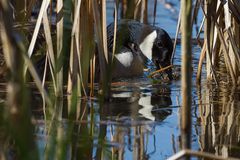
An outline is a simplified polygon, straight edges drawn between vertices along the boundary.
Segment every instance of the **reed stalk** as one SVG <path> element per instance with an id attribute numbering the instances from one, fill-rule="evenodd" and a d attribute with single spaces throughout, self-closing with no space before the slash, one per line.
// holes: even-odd
<path id="1" fill-rule="evenodd" d="M 58 18 L 56 23 L 57 29 L 57 53 L 56 58 L 57 56 L 56 71 L 55 70 L 56 77 L 56 96 L 57 96 L 61 97 L 63 94 L 63 60 L 63 31 L 63 21 L 64 23 L 63 16 L 63 0 L 58 0 L 56 10 L 57 8 L 57 12 Z"/>
<path id="2" fill-rule="evenodd" d="M 239 34 L 236 34 L 236 36 L 231 36 L 235 33 L 239 33 L 239 13 L 238 9 L 240 5 L 231 0 L 224 2 L 220 0 L 205 0 L 204 3 L 206 4 L 203 9 L 203 12 L 206 20 L 205 25 L 205 32 L 204 36 L 206 41 L 207 51 L 206 61 L 207 77 L 211 82 L 214 78 L 215 83 L 218 83 L 218 81 L 224 81 L 225 78 L 230 79 L 230 83 L 235 86 L 239 83 L 238 80 L 240 76 L 239 74 L 240 70 L 239 69 L 240 65 L 239 54 Z M 225 73 L 223 68 L 226 68 L 227 74 Z M 216 74 L 215 70 L 219 70 L 218 74 Z"/>
<path id="3" fill-rule="evenodd" d="M 182 10 L 180 5 L 180 12 L 179 10 L 178 20 L 176 32 L 174 41 L 173 50 L 171 58 L 171 64 L 174 64 L 174 60 L 176 49 L 177 41 L 180 29 L 181 21 L 181 10 Z"/>
<path id="4" fill-rule="evenodd" d="M 197 73 L 196 82 L 198 85 L 201 83 L 201 74 L 203 62 L 206 56 L 206 42 L 205 40 L 200 54 L 200 55 L 198 67 Z"/>
<path id="5" fill-rule="evenodd" d="M 74 16 L 73 26 L 72 30 L 71 47 L 69 63 L 70 67 L 69 65 L 68 86 L 67 93 L 78 94 L 78 92 L 81 96 L 80 86 L 80 83 L 78 83 L 79 79 L 78 73 L 80 69 L 81 65 L 79 65 L 80 63 L 80 54 L 82 46 L 82 42 L 80 39 L 81 35 L 79 34 L 80 26 L 80 18 L 81 4 L 81 0 L 80 0 L 75 3 L 77 3 L 76 6 Z M 75 87 L 75 91 L 74 89 Z"/>
<path id="6" fill-rule="evenodd" d="M 79 33 L 80 37 L 81 50 L 79 56 L 79 67 L 81 84 L 82 90 L 85 96 L 87 96 L 86 90 L 88 89 L 89 71 L 90 61 L 94 54 L 95 54 L 95 50 L 94 31 L 94 22 L 92 8 L 93 3 L 91 1 L 87 1 L 87 2 L 82 1 L 81 16 Z M 104 55 L 106 58 L 107 54 L 107 53 L 105 49 L 104 50 Z"/>
<path id="7" fill-rule="evenodd" d="M 47 8 L 49 5 L 49 0 L 43 0 L 42 4 L 41 5 L 41 6 L 37 20 L 34 31 L 32 37 L 28 50 L 28 56 L 31 57 L 36 43 L 37 37 L 38 33 L 39 35 L 40 28 L 44 13 L 46 13 L 47 9 Z"/>
<path id="8" fill-rule="evenodd" d="M 108 56 L 106 50 L 107 47 L 103 47 L 108 43 L 103 42 L 106 41 L 106 37 L 103 37 L 103 27 L 106 27 L 104 22 L 101 23 L 102 17 L 98 16 L 104 14 L 100 14 L 99 7 L 96 1 L 92 0 L 92 7 L 94 23 L 94 28 L 96 36 L 96 40 L 98 52 L 100 68 L 100 82 L 102 86 L 101 87 L 101 93 L 99 94 L 103 95 L 104 99 L 108 99 L 109 97 L 110 84 L 111 76 L 111 62 L 109 62 Z M 105 13 L 104 15 L 106 15 Z"/>
<path id="9" fill-rule="evenodd" d="M 154 1 L 154 5 L 153 18 L 153 26 L 155 26 L 155 24 L 156 22 L 155 23 L 156 19 L 157 7 L 158 2 L 157 4 L 157 2 L 159 1 L 155 0 Z"/>
<path id="10" fill-rule="evenodd" d="M 192 58 L 191 60 L 192 53 L 191 46 L 192 30 L 191 23 L 192 5 L 192 1 L 190 0 L 182 0 L 181 3 L 181 11 L 182 9 L 181 16 L 181 20 L 182 42 L 182 47 L 181 51 L 182 55 L 182 68 L 181 72 L 182 76 L 181 81 L 181 90 L 182 100 L 181 117 L 181 121 L 180 125 L 181 125 L 182 146 L 183 150 L 191 147 L 191 110 L 192 100 L 191 96 L 192 78 Z"/>
<path id="11" fill-rule="evenodd" d="M 134 16 L 134 20 L 135 19 L 141 22 L 142 23 L 148 24 L 148 0 L 139 0 L 135 2 L 136 4 Z"/>
<path id="12" fill-rule="evenodd" d="M 1 32 L 0 36 L 2 43 L 3 47 L 3 51 L 5 58 L 6 63 L 10 77 L 8 81 L 7 88 L 8 92 L 7 93 L 7 101 L 5 109 L 5 115 L 6 129 L 8 133 L 15 142 L 15 146 L 18 152 L 17 157 L 20 159 L 38 159 L 38 153 L 34 142 L 33 131 L 33 127 L 31 123 L 30 109 L 26 87 L 24 81 L 24 71 L 23 67 L 24 61 L 22 54 L 26 54 L 26 51 L 22 41 L 21 36 L 14 33 L 12 28 L 13 24 L 12 17 L 10 13 L 8 1 L 2 0 L 0 2 L 0 24 Z"/>

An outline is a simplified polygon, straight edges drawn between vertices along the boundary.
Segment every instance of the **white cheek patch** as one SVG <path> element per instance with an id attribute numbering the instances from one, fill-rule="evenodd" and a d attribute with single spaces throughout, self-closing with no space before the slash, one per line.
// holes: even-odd
<path id="1" fill-rule="evenodd" d="M 118 61 L 125 67 L 130 67 L 132 63 L 133 59 L 133 56 L 131 52 L 125 52 L 117 54 L 115 56 Z"/>
<path id="2" fill-rule="evenodd" d="M 139 46 L 144 55 L 150 60 L 152 60 L 152 52 L 153 44 L 156 38 L 157 38 L 157 33 L 155 29 L 154 31 L 147 36 L 141 43 L 140 46 Z"/>

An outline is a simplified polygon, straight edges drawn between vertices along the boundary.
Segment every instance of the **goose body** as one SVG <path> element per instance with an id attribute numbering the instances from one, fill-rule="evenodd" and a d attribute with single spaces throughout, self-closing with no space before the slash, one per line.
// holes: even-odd
<path id="1" fill-rule="evenodd" d="M 122 20 L 118 22 L 116 36 L 116 48 L 112 73 L 113 78 L 126 78 L 143 75 L 143 70 L 147 61 L 150 60 L 156 65 L 156 69 L 170 65 L 173 46 L 171 39 L 167 33 L 167 32 L 162 29 L 158 27 L 144 24 L 134 20 Z M 112 55 L 113 44 L 114 32 L 114 23 L 111 23 L 107 28 L 108 51 L 110 58 Z M 168 73 L 171 78 L 171 70 L 169 70 Z"/>

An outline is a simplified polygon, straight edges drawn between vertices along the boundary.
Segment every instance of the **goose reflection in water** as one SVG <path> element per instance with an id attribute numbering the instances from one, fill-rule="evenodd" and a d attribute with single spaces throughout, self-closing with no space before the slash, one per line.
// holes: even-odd
<path id="1" fill-rule="evenodd" d="M 123 90 L 119 91 L 117 90 L 112 92 L 112 97 L 110 101 L 110 102 L 105 103 L 103 107 L 105 116 L 107 118 L 111 118 L 115 117 L 122 118 L 130 118 L 134 120 L 143 120 L 145 119 L 153 121 L 161 121 L 163 120 L 172 113 L 172 109 L 168 106 L 172 105 L 171 95 L 171 91 L 169 87 L 167 86 L 154 86 L 154 90 L 151 85 L 150 87 L 138 88 L 124 88 Z"/>

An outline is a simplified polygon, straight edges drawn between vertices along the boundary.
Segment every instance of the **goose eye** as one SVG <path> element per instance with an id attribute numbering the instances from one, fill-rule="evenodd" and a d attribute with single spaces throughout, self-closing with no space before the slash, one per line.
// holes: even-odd
<path id="1" fill-rule="evenodd" d="M 138 45 L 134 43 L 130 43 L 128 44 L 132 51 L 137 52 L 138 50 Z"/>
<path id="2" fill-rule="evenodd" d="M 134 45 L 134 50 L 137 51 L 138 51 L 138 47 L 135 43 Z"/>
<path id="3" fill-rule="evenodd" d="M 163 47 L 162 43 L 161 42 L 157 42 L 157 46 L 159 47 Z"/>

